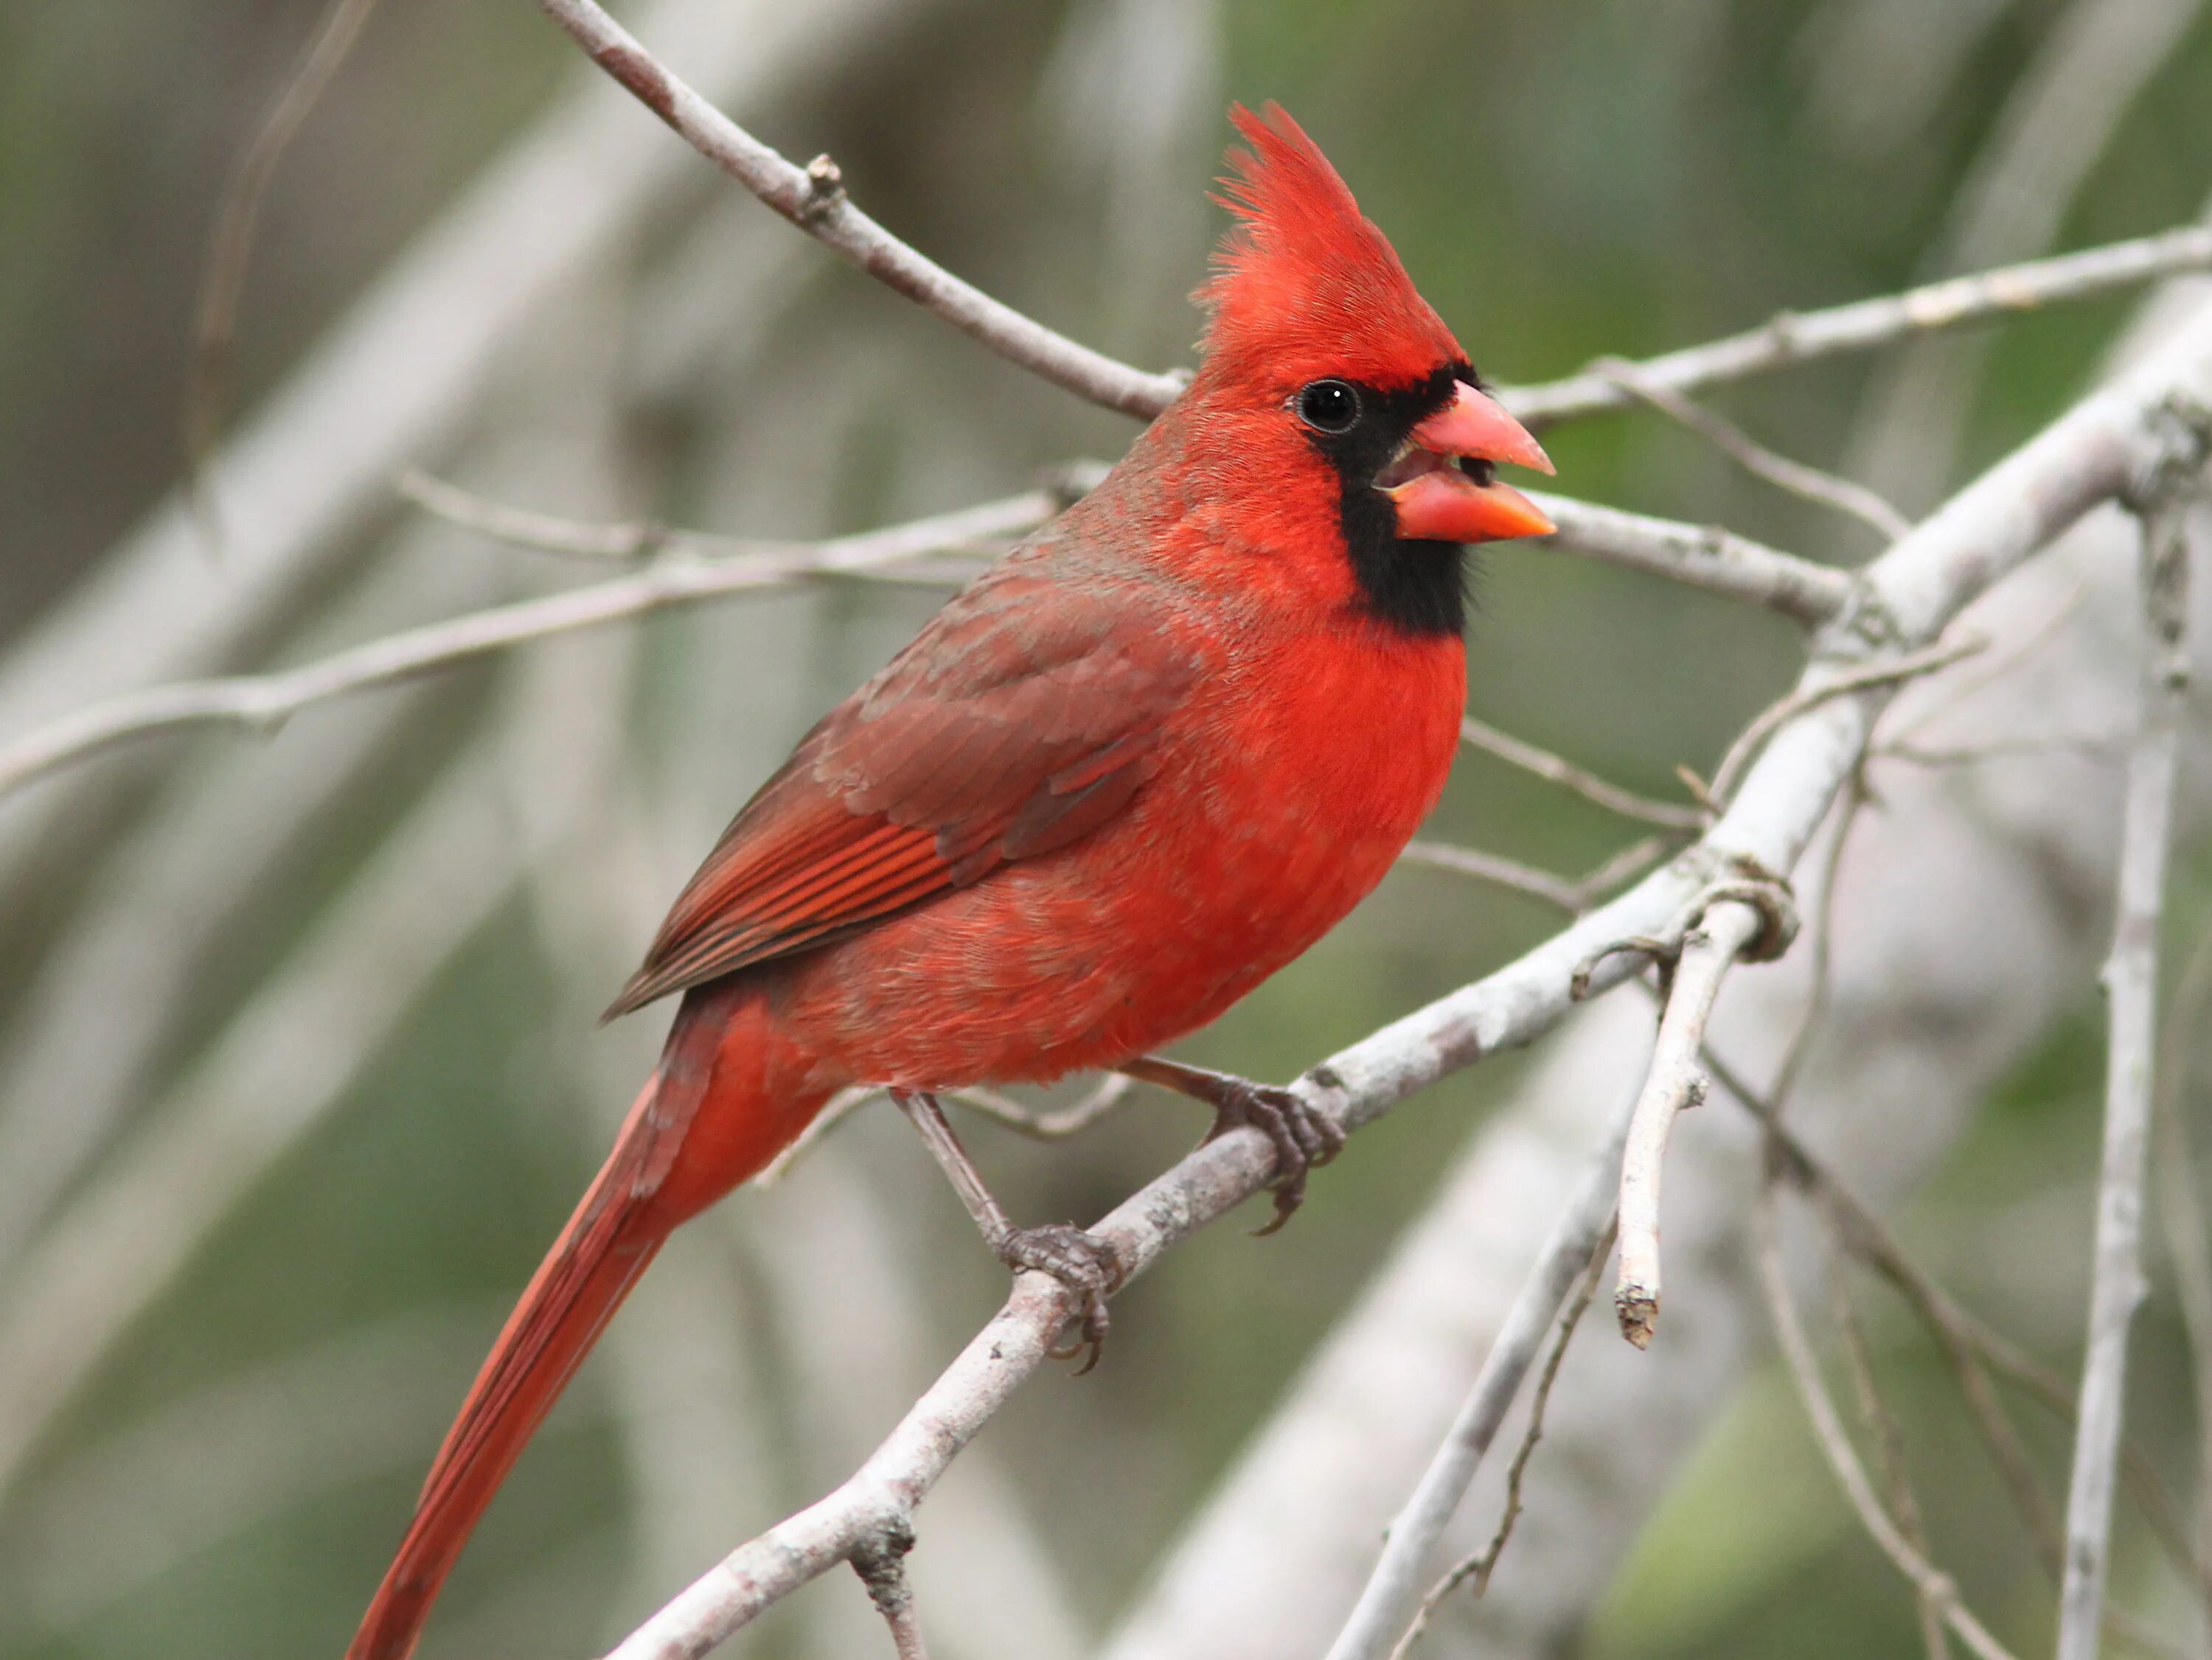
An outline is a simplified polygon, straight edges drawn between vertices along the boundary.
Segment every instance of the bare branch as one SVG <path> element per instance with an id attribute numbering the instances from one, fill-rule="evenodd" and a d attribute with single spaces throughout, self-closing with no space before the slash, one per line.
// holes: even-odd
<path id="1" fill-rule="evenodd" d="M 1622 882 L 1645 869 L 1680 842 L 1679 839 L 1655 835 L 1638 841 L 1607 859 L 1578 880 L 1569 881 L 1537 868 L 1480 851 L 1424 840 L 1409 843 L 1401 854 L 1401 860 L 1447 869 L 1523 894 L 1576 917 L 1582 914 Z"/>
<path id="2" fill-rule="evenodd" d="M 1004 305 L 923 257 L 851 203 L 835 162 L 822 155 L 802 169 L 740 128 L 664 66 L 592 0 L 539 0 L 543 9 L 612 76 L 703 155 L 720 167 L 786 219 L 853 264 L 1000 355 L 1091 401 L 1139 418 L 1154 416 L 1181 392 L 1179 378 L 1142 372 L 1093 351 Z"/>
<path id="3" fill-rule="evenodd" d="M 1715 772 L 1709 787 L 1715 798 L 1725 802 L 1746 765 L 1771 735 L 1796 717 L 1833 698 L 1873 687 L 1890 685 L 1939 671 L 1986 649 L 1988 642 L 1978 635 L 1947 645 L 1940 644 L 1889 659 L 1869 662 L 1832 676 L 1814 676 L 1762 712 L 1736 738 Z"/>
<path id="4" fill-rule="evenodd" d="M 2147 642 L 2139 729 L 2130 760 L 2112 948 L 2103 976 L 2110 1006 L 2104 1147 L 2100 1182 L 2087 1339 L 2067 1509 L 2065 1562 L 2057 1651 L 2060 1660 L 2095 1660 L 2101 1623 L 2110 1524 L 2121 1441 L 2129 1328 L 2144 1292 L 2141 1239 L 2142 1189 L 2150 1119 L 2156 1021 L 2158 949 L 2181 730 L 2186 717 L 2187 541 L 2183 503 L 2171 495 L 2145 512 L 2142 578 Z"/>
<path id="5" fill-rule="evenodd" d="M 1727 970 L 1771 928 L 1768 912 L 1741 899 L 1718 900 L 1708 906 L 1702 898 L 1672 942 L 1674 962 L 1656 1043 L 1644 1084 L 1637 1100 L 1623 1158 L 1620 1190 L 1620 1266 L 1614 1301 L 1622 1335 L 1638 1348 L 1648 1347 L 1656 1329 L 1661 1297 L 1660 1193 L 1664 1153 L 1674 1119 L 1682 1110 L 1703 1103 L 1710 1086 L 1701 1061 L 1705 1031 Z"/>
<path id="6" fill-rule="evenodd" d="M 1389 1660 L 1403 1660 L 1424 1632 L 1436 1609 L 1460 1585 L 1472 1579 L 1474 1596 L 1484 1596 L 1522 1508 L 1522 1495 L 1527 1469 L 1541 1439 L 1545 1411 L 1570 1342 L 1596 1293 L 1615 1233 L 1610 1226 L 1595 1245 L 1583 1279 L 1558 1320 L 1553 1343 L 1537 1378 L 1524 1433 L 1509 1469 L 1501 1521 L 1487 1546 L 1454 1566 L 1423 1598 L 1413 1621 L 1390 1652 Z"/>
<path id="7" fill-rule="evenodd" d="M 1530 897 L 1573 916 L 1586 909 L 1587 900 L 1582 885 L 1530 865 L 1482 851 L 1419 839 L 1409 843 L 1401 855 L 1401 861 L 1442 869 Z"/>
<path id="8" fill-rule="evenodd" d="M 1873 1438 L 1890 1505 L 1901 1537 L 1924 1557 L 1930 1555 L 1925 1529 L 1905 1460 L 1901 1428 L 1883 1398 L 1875 1378 L 1870 1344 L 1843 1275 L 1831 1272 L 1831 1304 L 1862 1418 Z M 1941 1605 L 1923 1592 L 1917 1596 L 1923 1647 L 1930 1660 L 1948 1660 Z"/>
<path id="9" fill-rule="evenodd" d="M 881 569 L 950 543 L 1028 530 L 1056 511 L 1050 492 L 1034 491 L 974 507 L 779 554 L 753 554 L 713 560 L 670 556 L 622 579 L 459 616 L 373 640 L 291 670 L 156 686 L 100 701 L 0 748 L 0 797 L 47 772 L 134 739 L 195 724 L 228 724 L 265 733 L 316 701 L 410 678 L 517 645 L 672 607 L 808 580 L 878 577 Z"/>
<path id="10" fill-rule="evenodd" d="M 1801 499 L 1840 512 L 1869 527 L 1887 543 L 1907 533 L 1911 522 L 1881 494 L 1849 479 L 1793 459 L 1757 441 L 1735 423 L 1646 376 L 1636 364 L 1620 358 L 1599 359 L 1593 367 L 1622 385 L 1638 400 L 1705 439 L 1747 471 Z"/>
<path id="11" fill-rule="evenodd" d="M 1613 1227 L 1614 1177 L 1628 1129 L 1628 1115 L 1619 1112 L 1605 1141 L 1592 1155 L 1498 1332 L 1470 1391 L 1407 1503 L 1389 1524 L 1380 1556 L 1351 1615 L 1328 1652 L 1328 1660 L 1378 1660 L 1396 1651 L 1392 1636 L 1419 1595 L 1437 1544 L 1463 1498 L 1559 1310 Z"/>
<path id="12" fill-rule="evenodd" d="M 1728 868 L 1790 869 L 1863 757 L 1885 689 L 1879 683 L 1810 705 L 1778 730 L 1751 768 L 1727 814 L 1695 849 L 1496 972 L 1401 1019 L 1310 1071 L 1294 1087 L 1349 1131 L 1361 1128 L 1434 1079 L 1540 1035 L 1568 1011 L 1575 968 L 1607 943 L 1655 930 Z M 2212 410 L 2212 306 L 2202 307 L 2150 361 L 2077 407 L 1978 480 L 1866 570 L 1864 613 L 1881 621 L 1880 631 L 1833 630 L 1828 652 L 1870 657 L 1929 643 L 1962 608 L 2088 511 L 2179 462 L 2199 464 L 2210 439 L 2192 410 Z M 834 1492 L 732 1554 L 633 1633 L 616 1651 L 617 1660 L 695 1660 L 775 1602 L 910 1515 L 951 1463 L 1044 1360 L 1078 1308 L 1066 1287 L 1024 1273 L 1007 1302 L 855 1474 Z M 1203 1145 L 1096 1224 L 1133 1279 L 1180 1239 L 1261 1190 L 1273 1172 L 1273 1152 L 1258 1130 L 1239 1129 Z M 1629 972 L 1616 959 L 1595 978 L 1610 986 Z"/>
<path id="13" fill-rule="evenodd" d="M 1765 606 L 1808 627 L 1832 621 L 1849 612 L 1856 591 L 1853 576 L 1770 548 L 1716 527 L 1687 525 L 1543 493 L 1529 493 L 1559 530 L 1537 543 L 1698 587 L 1723 596 Z"/>
<path id="14" fill-rule="evenodd" d="M 1620 787 L 1550 751 L 1504 732 L 1470 716 L 1462 718 L 1462 742 L 1528 772 L 1611 812 L 1669 830 L 1697 832 L 1708 821 L 1701 809 L 1648 798 Z"/>
<path id="15" fill-rule="evenodd" d="M 1759 1183 L 1753 1204 L 1754 1247 L 1759 1276 L 1774 1322 L 1778 1344 L 1822 1451 L 1868 1533 L 1927 1602 L 1941 1610 L 1944 1621 L 1981 1660 L 2014 1660 L 2008 1651 L 1960 1602 L 1955 1585 L 1905 1538 L 1876 1496 L 1825 1387 L 1790 1292 L 1777 1235 L 1771 1178 Z"/>
<path id="16" fill-rule="evenodd" d="M 1640 361 L 1637 372 L 1644 383 L 1688 391 L 1834 355 L 1875 349 L 1911 335 L 1938 332 L 2037 310 L 2045 306 L 2094 299 L 2181 274 L 2212 269 L 2212 227 L 2189 225 L 2163 233 L 1941 281 L 1897 294 L 1808 312 L 1781 312 L 1758 329 Z M 1607 374 L 1595 367 L 1562 380 L 1498 390 L 1499 397 L 1523 422 L 1542 425 L 1632 405 L 1632 395 Z"/>
<path id="17" fill-rule="evenodd" d="M 332 0 L 308 48 L 240 159 L 228 185 L 210 238 L 199 292 L 182 424 L 186 488 L 210 548 L 221 547 L 220 519 L 205 472 L 218 433 L 237 309 L 264 199 L 280 161 L 351 49 L 378 0 Z"/>

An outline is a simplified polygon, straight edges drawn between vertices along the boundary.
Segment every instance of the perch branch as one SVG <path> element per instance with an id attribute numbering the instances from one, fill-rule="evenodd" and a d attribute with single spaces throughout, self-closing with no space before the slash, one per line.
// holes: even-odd
<path id="1" fill-rule="evenodd" d="M 1725 815 L 1697 846 L 1509 965 L 1401 1019 L 1309 1071 L 1293 1087 L 1348 1131 L 1360 1129 L 1436 1079 L 1542 1035 L 1570 1010 L 1577 967 L 1615 941 L 1656 930 L 1732 863 L 1747 857 L 1766 870 L 1790 869 L 1863 759 L 1887 688 L 1876 685 L 1823 700 L 1792 718 L 1765 747 Z M 1830 653 L 1914 650 L 1933 641 L 1959 610 L 2087 512 L 2176 464 L 2201 465 L 2212 418 L 2212 305 L 2194 312 L 2152 360 L 2085 400 L 1969 486 L 1866 568 L 1860 624 L 1832 632 Z M 1020 1275 L 1006 1303 L 851 1477 L 833 1492 L 734 1551 L 631 1633 L 612 1660 L 696 1660 L 771 1605 L 909 1518 L 953 1459 L 1042 1364 L 1078 1308 L 1066 1289 L 1035 1274 Z M 1260 1191 L 1273 1172 L 1273 1152 L 1259 1130 L 1242 1128 L 1201 1146 L 1096 1224 L 1133 1279 L 1181 1239 Z M 1595 990 L 1620 983 L 1630 969 L 1615 955 L 1592 970 Z"/>

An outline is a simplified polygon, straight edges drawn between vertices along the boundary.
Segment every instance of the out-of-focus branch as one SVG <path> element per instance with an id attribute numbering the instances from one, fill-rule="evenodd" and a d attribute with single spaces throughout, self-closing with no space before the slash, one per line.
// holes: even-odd
<path id="1" fill-rule="evenodd" d="M 1877 686 L 1826 700 L 1794 718 L 1766 747 L 1726 815 L 1694 851 L 1497 972 L 1405 1017 L 1310 1070 L 1294 1087 L 1348 1131 L 1363 1126 L 1433 1080 L 1548 1031 L 1571 1007 L 1577 968 L 1623 937 L 1651 933 L 1726 869 L 1790 869 L 1864 755 L 1885 693 Z M 1867 569 L 1865 609 L 1881 621 L 1875 636 L 1838 630 L 1826 643 L 1832 654 L 1915 648 L 1933 639 L 1960 609 L 2087 512 L 2177 465 L 2201 465 L 2212 434 L 2192 412 L 2212 409 L 2212 307 L 2202 308 L 2150 363 L 2085 401 L 1980 478 Z M 945 1469 L 1048 1355 L 1078 1308 L 1067 1288 L 1023 1274 L 1006 1304 L 853 1476 L 833 1493 L 739 1548 L 640 1627 L 616 1652 L 619 1660 L 661 1660 L 701 1656 L 771 1604 L 909 1519 Z M 1272 1172 L 1273 1154 L 1258 1130 L 1238 1130 L 1202 1146 L 1095 1225 L 1133 1278 L 1181 1239 L 1260 1190 Z M 1593 971 L 1592 986 L 1616 984 L 1629 971 L 1615 955 Z"/>
<path id="2" fill-rule="evenodd" d="M 1079 344 L 1003 304 L 939 266 L 894 236 L 849 201 L 836 163 L 823 155 L 802 169 L 744 130 L 663 65 L 592 0 L 539 0 L 545 12 L 602 67 L 687 142 L 791 222 L 843 257 L 1011 361 L 1098 403 L 1142 419 L 1156 415 L 1181 391 L 1180 379 L 1139 371 Z"/>
<path id="3" fill-rule="evenodd" d="M 1830 1301 L 1846 1366 L 1865 1427 L 1873 1439 L 1888 1506 L 1901 1537 L 1925 1560 L 1931 1555 L 1923 1519 L 1906 1463 L 1902 1429 L 1883 1397 L 1876 1378 L 1871 1347 L 1844 1275 L 1833 1273 L 1830 1279 Z M 1941 1604 L 1923 1590 L 1917 1596 L 1923 1646 L 1929 1660 L 1949 1660 Z"/>
<path id="4" fill-rule="evenodd" d="M 1506 1477 L 1504 1501 L 1498 1529 L 1484 1548 L 1455 1564 L 1424 1596 L 1411 1624 L 1392 1650 L 1389 1660 L 1403 1660 L 1425 1631 L 1436 1609 L 1461 1585 L 1471 1582 L 1474 1596 L 1484 1595 L 1522 1510 L 1523 1480 L 1541 1438 L 1545 1411 L 1571 1340 L 1595 1296 L 1614 1238 L 1610 1229 L 1598 1239 L 1580 1283 L 1556 1323 L 1553 1342 L 1533 1390 L 1526 1427 Z"/>
<path id="5" fill-rule="evenodd" d="M 565 284 L 622 245 L 684 177 L 683 157 L 592 78 L 578 86 L 489 167 L 331 330 L 313 356 L 224 447 L 208 475 L 228 504 L 222 569 L 207 560 L 182 494 L 160 504 L 0 658 L 0 730 L 13 737 L 93 698 L 181 676 L 213 673 L 357 546 L 356 533 L 386 509 L 392 470 L 450 442 L 521 328 Z M 763 0 L 660 0 L 648 15 L 656 31 L 681 32 L 704 82 L 736 102 L 803 90 L 861 39 L 903 28 L 927 6 L 889 8 L 880 0 L 821 0 L 798 9 Z M 56 789 L 0 815 L 0 890 L 13 890 L 82 794 Z"/>
<path id="6" fill-rule="evenodd" d="M 133 739 L 191 725 L 227 724 L 267 732 L 313 702 L 390 683 L 567 632 L 640 616 L 659 609 L 809 580 L 861 577 L 950 543 L 1027 530 L 1056 511 L 1053 494 L 1041 490 L 921 520 L 779 554 L 752 554 L 715 560 L 666 557 L 629 576 L 446 620 L 373 640 L 290 670 L 153 687 L 95 703 L 0 748 L 0 796 L 55 768 Z"/>
<path id="7" fill-rule="evenodd" d="M 1707 817 L 1700 809 L 1650 798 L 1628 791 L 1552 752 L 1503 731 L 1470 716 L 1462 719 L 1462 742 L 1546 780 L 1606 810 L 1665 829 L 1693 833 L 1704 828 Z"/>
<path id="8" fill-rule="evenodd" d="M 2065 1562 L 2057 1650 L 2059 1660 L 2095 1660 L 2100 1632 L 2111 1516 L 2121 1445 L 2129 1330 L 2144 1293 L 2141 1236 L 2144 1172 L 2150 1124 L 2158 989 L 2158 944 L 2188 679 L 2186 505 L 2175 491 L 2146 508 L 2142 566 L 2146 646 L 2139 727 L 2129 762 L 2113 942 L 2103 976 L 2109 1004 L 2105 1130 L 2098 1201 L 2087 1336 L 2067 1507 Z"/>
<path id="9" fill-rule="evenodd" d="M 1833 473 L 1795 460 L 1757 441 L 1735 423 L 1698 404 L 1674 390 L 1647 379 L 1637 365 L 1620 358 L 1605 358 L 1593 367 L 1623 385 L 1635 398 L 1697 434 L 1748 473 L 1800 498 L 1846 514 L 1876 531 L 1885 544 L 1908 532 L 1911 522 L 1880 494 Z"/>
<path id="10" fill-rule="evenodd" d="M 1838 354 L 1874 350 L 1913 335 L 1952 330 L 2063 303 L 2097 298 L 2180 274 L 2212 269 L 2212 227 L 2190 226 L 2155 235 L 1934 282 L 1896 294 L 1808 312 L 1782 312 L 1758 329 L 1640 361 L 1636 367 L 1640 379 L 1677 391 L 1690 391 Z M 1546 424 L 1632 405 L 1632 394 L 1602 370 L 1595 367 L 1561 380 L 1498 389 L 1499 398 L 1525 423 Z"/>
<path id="11" fill-rule="evenodd" d="M 1613 1229 L 1616 1173 L 1630 1126 L 1624 1112 L 1589 1160 L 1512 1306 L 1468 1395 L 1411 1496 L 1387 1530 L 1383 1548 L 1355 1608 L 1328 1651 L 1328 1660 L 1379 1660 L 1395 1652 L 1401 1623 L 1420 1596 L 1430 1560 L 1519 1391 L 1519 1387 L 1577 1279 L 1588 1271 L 1599 1244 Z"/>
<path id="12" fill-rule="evenodd" d="M 227 188 L 210 239 L 194 318 L 192 354 L 183 412 L 183 435 L 187 487 L 211 545 L 220 547 L 220 523 L 214 498 L 205 487 L 204 470 L 218 433 L 236 315 L 261 207 L 277 166 L 351 49 L 378 0 L 332 0 L 307 51 L 238 163 Z"/>
<path id="13" fill-rule="evenodd" d="M 2203 1030 L 2207 1004 L 2212 1003 L 2212 926 L 2199 933 L 2164 1020 L 2154 1085 L 2156 1205 L 2173 1271 L 2188 1348 L 2197 1445 L 2196 1556 L 2200 1588 L 2206 1596 L 2208 1620 L 2212 1621 L 2212 1228 L 2208 1228 L 2198 1168 L 2186 1117 L 2196 1034 Z"/>
<path id="14" fill-rule="evenodd" d="M 1774 1322 L 1778 1344 L 1820 1447 L 1863 1526 L 1899 1570 L 1911 1580 L 1923 1600 L 1940 1611 L 1945 1624 L 1982 1660 L 2013 1660 L 2010 1653 L 1962 1603 L 1955 1585 L 1908 1542 L 1883 1506 L 1859 1460 L 1824 1384 L 1788 1282 L 1777 1233 L 1772 1181 L 1761 1182 L 1753 1203 L 1755 1253 L 1759 1277 Z"/>

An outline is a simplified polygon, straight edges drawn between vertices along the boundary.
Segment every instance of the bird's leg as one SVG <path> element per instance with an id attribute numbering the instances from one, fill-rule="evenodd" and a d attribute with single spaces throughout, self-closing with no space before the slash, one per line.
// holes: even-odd
<path id="1" fill-rule="evenodd" d="M 1275 1217 L 1257 1233 L 1263 1235 L 1278 1230 L 1303 1203 L 1309 1169 L 1332 1160 L 1346 1142 L 1345 1131 L 1294 1091 L 1149 1055 L 1128 1062 L 1115 1069 L 1126 1075 L 1182 1094 L 1212 1106 L 1217 1117 L 1204 1141 L 1210 1142 L 1234 1129 L 1248 1126 L 1258 1129 L 1272 1142 L 1275 1154 L 1275 1173 L 1270 1185 L 1274 1196 Z"/>
<path id="2" fill-rule="evenodd" d="M 1126 1271 L 1111 1241 L 1063 1224 L 1017 1229 L 988 1188 L 944 1115 L 933 1094 L 893 1087 L 889 1092 L 946 1174 L 990 1248 L 1014 1272 L 1034 1269 L 1056 1278 L 1084 1299 L 1078 1344 L 1056 1354 L 1071 1355 L 1088 1349 L 1088 1356 L 1078 1376 L 1097 1365 L 1109 1328 L 1107 1297 L 1121 1285 Z"/>

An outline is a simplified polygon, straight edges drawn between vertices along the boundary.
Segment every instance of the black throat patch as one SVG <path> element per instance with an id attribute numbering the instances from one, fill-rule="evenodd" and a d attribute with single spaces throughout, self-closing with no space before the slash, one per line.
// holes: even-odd
<path id="1" fill-rule="evenodd" d="M 1461 635 L 1467 606 L 1468 551 L 1460 544 L 1406 540 L 1397 536 L 1393 502 L 1374 487 L 1375 478 L 1397 453 L 1413 427 L 1448 404 L 1458 380 L 1474 381 L 1474 370 L 1463 363 L 1441 367 L 1418 386 L 1389 391 L 1348 380 L 1360 400 L 1360 416 L 1346 432 L 1333 434 L 1308 429 L 1309 439 L 1337 471 L 1340 483 L 1340 525 L 1363 611 L 1393 629 L 1414 636 Z"/>

